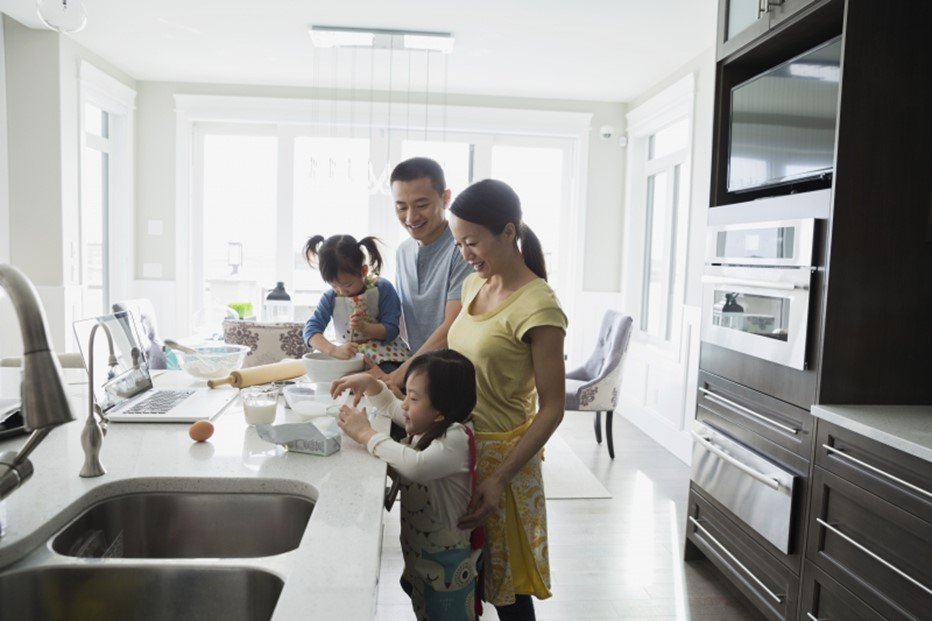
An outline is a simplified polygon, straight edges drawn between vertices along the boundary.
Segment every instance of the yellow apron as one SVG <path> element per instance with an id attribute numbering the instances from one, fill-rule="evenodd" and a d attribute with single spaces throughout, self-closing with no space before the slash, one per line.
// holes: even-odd
<path id="1" fill-rule="evenodd" d="M 496 606 L 508 605 L 515 603 L 515 594 L 530 594 L 542 600 L 551 597 L 545 502 L 541 469 L 542 450 L 523 466 L 505 489 L 497 510 L 492 513 L 484 526 L 486 541 L 483 558 L 485 576 L 483 599 Z M 477 471 L 480 482 L 495 471 L 512 451 L 533 419 L 508 432 L 475 432 L 478 454 Z"/>

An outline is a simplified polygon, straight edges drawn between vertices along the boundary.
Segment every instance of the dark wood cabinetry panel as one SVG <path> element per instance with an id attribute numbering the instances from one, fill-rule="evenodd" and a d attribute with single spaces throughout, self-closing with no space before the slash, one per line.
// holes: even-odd
<path id="1" fill-rule="evenodd" d="M 879 2 L 875 0 L 849 0 L 847 4 L 828 271 L 818 403 L 845 404 L 922 404 L 931 402 L 932 336 L 932 245 L 927 238 L 930 193 L 929 172 L 932 168 L 932 119 L 925 94 L 932 74 L 932 37 L 928 36 L 932 15 L 932 2 Z"/>
<path id="2" fill-rule="evenodd" d="M 884 621 L 884 618 L 810 562 L 806 560 L 803 574 L 800 601 L 800 609 L 798 618 L 802 621 Z"/>
<path id="3" fill-rule="evenodd" d="M 816 439 L 815 464 L 843 478 L 928 522 L 932 522 L 932 465 L 923 460 L 832 424 L 819 420 Z"/>
<path id="4" fill-rule="evenodd" d="M 787 467 L 803 476 L 807 475 L 814 426 L 812 417 L 808 410 L 796 407 L 762 393 L 756 392 L 737 383 L 700 370 L 697 399 L 697 419 L 705 421 L 727 433 L 776 462 Z M 778 449 L 768 447 L 760 442 L 761 438 L 794 453 L 798 458 L 788 456 Z"/>
<path id="5" fill-rule="evenodd" d="M 815 466 L 812 479 L 813 492 L 810 527 L 807 545 L 807 558 L 887 618 L 926 620 L 932 605 L 932 525 L 894 505 L 819 467 Z"/>
<path id="6" fill-rule="evenodd" d="M 694 490 L 690 490 L 686 550 L 686 559 L 701 553 L 720 569 L 755 605 L 768 619 L 778 621 L 795 619 L 799 581 L 796 575 L 747 536 L 743 530 L 717 510 Z"/>

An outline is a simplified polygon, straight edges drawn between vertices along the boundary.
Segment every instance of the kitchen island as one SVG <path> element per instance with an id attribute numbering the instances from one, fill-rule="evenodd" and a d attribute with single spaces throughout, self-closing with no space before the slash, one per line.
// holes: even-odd
<path id="1" fill-rule="evenodd" d="M 99 500 L 119 494 L 156 491 L 265 492 L 292 494 L 313 499 L 316 504 L 298 548 L 274 559 L 273 570 L 285 583 L 272 618 L 277 621 L 310 618 L 358 620 L 374 618 L 379 571 L 386 464 L 370 456 L 365 448 L 344 437 L 342 450 L 328 458 L 290 452 L 260 439 L 254 428 L 247 426 L 238 399 L 212 421 L 217 429 L 206 443 L 194 443 L 189 437 L 187 423 L 112 423 L 104 441 L 100 459 L 108 471 L 104 476 L 86 479 L 78 476 L 84 457 L 79 438 L 88 409 L 86 376 L 83 371 L 66 370 L 65 375 L 76 421 L 54 429 L 30 456 L 36 473 L 0 504 L 6 531 L 0 541 L 0 572 L 25 558 L 81 512 Z M 0 396 L 11 397 L 18 393 L 19 370 L 4 369 L 0 371 Z M 167 371 L 155 378 L 156 387 L 173 387 L 191 384 L 187 374 Z M 20 449 L 27 435 L 0 441 L 0 452 Z M 280 400 L 276 422 L 296 422 Z"/>

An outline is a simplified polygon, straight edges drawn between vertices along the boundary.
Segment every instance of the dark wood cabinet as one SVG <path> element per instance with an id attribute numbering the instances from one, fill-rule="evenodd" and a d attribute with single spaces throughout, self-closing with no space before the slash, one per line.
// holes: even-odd
<path id="1" fill-rule="evenodd" d="M 813 420 L 809 411 L 792 405 L 763 393 L 758 392 L 722 377 L 700 370 L 697 399 L 697 419 L 708 423 L 775 461 L 803 475 L 807 474 L 813 434 Z M 774 448 L 768 449 L 760 443 L 762 439 L 774 444 Z M 795 458 L 785 454 L 781 449 L 794 453 Z"/>
<path id="2" fill-rule="evenodd" d="M 700 554 L 708 559 L 731 580 L 742 593 L 769 619 L 776 621 L 789 621 L 795 618 L 797 606 L 798 575 L 786 567 L 746 534 L 744 530 L 716 508 L 695 489 L 691 489 L 689 499 L 686 551 L 686 560 Z"/>
<path id="3" fill-rule="evenodd" d="M 932 196 L 928 171 L 932 169 L 932 121 L 923 96 L 932 74 L 931 2 L 879 2 L 875 0 L 720 0 L 709 205 L 724 215 L 742 209 L 760 199 L 830 190 L 832 203 L 827 216 L 819 216 L 805 368 L 794 368 L 703 341 L 701 346 L 696 418 L 787 469 L 800 473 L 802 495 L 790 553 L 782 558 L 732 513 L 692 486 L 686 553 L 707 555 L 771 619 L 929 619 L 932 608 L 932 473 L 929 462 L 809 416 L 812 404 L 932 404 L 932 321 Z M 791 184 L 744 191 L 728 191 L 731 92 L 735 86 L 841 35 L 843 41 L 832 174 Z M 751 570 L 772 592 L 797 584 L 796 609 L 786 611 L 746 576 L 741 566 Z M 711 539 L 725 546 L 740 563 L 731 562 Z M 771 564 L 789 574 L 772 573 Z"/>
<path id="4" fill-rule="evenodd" d="M 719 4 L 717 54 L 718 59 L 726 57 L 755 42 L 761 37 L 810 6 L 822 0 L 721 0 Z"/>
<path id="5" fill-rule="evenodd" d="M 801 591 L 799 619 L 803 621 L 885 621 L 884 617 L 869 607 L 865 603 L 835 581 L 813 564 L 807 560 L 804 571 L 804 579 Z"/>
<path id="6" fill-rule="evenodd" d="M 932 608 L 932 545 L 932 524 L 861 488 L 856 485 L 816 466 L 812 480 L 813 491 L 807 547 L 807 558 L 887 618 L 926 620 Z"/>

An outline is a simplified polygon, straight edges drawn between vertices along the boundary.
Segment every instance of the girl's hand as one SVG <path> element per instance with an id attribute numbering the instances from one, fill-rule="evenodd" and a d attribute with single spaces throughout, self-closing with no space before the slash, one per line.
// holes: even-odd
<path id="1" fill-rule="evenodd" d="M 370 323 L 367 319 L 365 314 L 362 310 L 358 309 L 351 314 L 349 321 L 350 328 L 355 332 L 367 337 L 369 336 L 370 327 Z"/>
<path id="2" fill-rule="evenodd" d="M 358 409 L 343 405 L 340 409 L 338 416 L 338 426 L 351 438 L 357 442 L 364 445 L 368 443 L 369 439 L 375 434 L 368 419 L 366 408 Z"/>
<path id="3" fill-rule="evenodd" d="M 465 530 L 472 530 L 485 523 L 493 511 L 498 509 L 505 486 L 497 477 L 493 475 L 479 483 L 472 497 L 467 510 L 467 514 L 459 519 L 458 528 Z"/>
<path id="4" fill-rule="evenodd" d="M 353 407 L 357 407 L 364 393 L 374 394 L 380 392 L 377 379 L 368 374 L 363 372 L 346 376 L 335 380 L 331 383 L 330 390 L 330 394 L 333 399 L 337 398 L 347 390 L 350 390 L 354 394 L 353 403 Z"/>
<path id="5" fill-rule="evenodd" d="M 354 343 L 342 343 L 344 344 L 337 345 L 332 348 L 329 354 L 332 357 L 341 360 L 351 360 L 358 352 L 358 345 Z"/>

